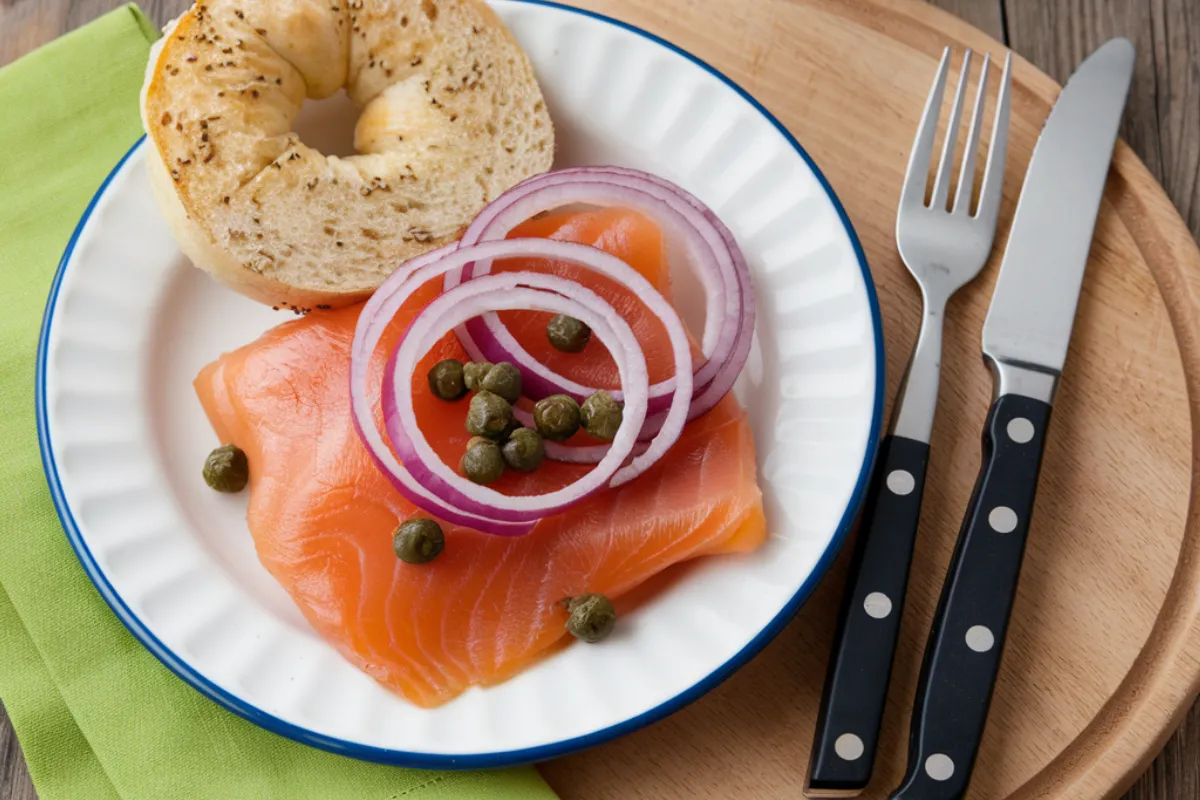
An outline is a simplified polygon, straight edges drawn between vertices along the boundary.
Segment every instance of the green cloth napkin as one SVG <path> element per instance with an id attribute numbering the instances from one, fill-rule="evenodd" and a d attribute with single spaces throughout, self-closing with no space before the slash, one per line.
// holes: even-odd
<path id="1" fill-rule="evenodd" d="M 64 536 L 45 485 L 35 429 L 34 396 L 35 351 L 44 304 L 54 271 L 71 231 L 102 179 L 141 133 L 136 100 L 150 43 L 158 34 L 136 7 L 126 6 L 0 70 L 0 277 L 4 306 L 0 318 L 0 515 L 4 540 L 0 555 L 0 694 L 11 717 L 42 800 L 126 798 L 335 798 L 429 800 L 551 800 L 555 797 L 533 769 L 466 773 L 436 773 L 367 764 L 300 745 L 254 726 L 203 697 L 169 672 L 124 629 L 86 578 Z"/>

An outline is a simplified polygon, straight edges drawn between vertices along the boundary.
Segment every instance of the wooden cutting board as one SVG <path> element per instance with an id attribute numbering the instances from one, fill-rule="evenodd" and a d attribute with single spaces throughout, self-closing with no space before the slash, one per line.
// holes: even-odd
<path id="1" fill-rule="evenodd" d="M 1188 503 L 1196 487 L 1196 399 L 1200 390 L 1200 251 L 1163 191 L 1126 144 L 1117 147 L 1081 299 L 1074 338 L 1050 434 L 1026 561 L 1002 670 L 969 798 L 1093 798 L 1119 796 L 1153 758 L 1193 701 L 1200 681 L 1200 509 Z M 838 191 L 866 248 L 882 306 L 887 347 L 888 397 L 892 398 L 916 333 L 920 296 L 894 250 L 894 216 L 911 140 L 943 46 L 1005 55 L 1003 46 L 945 12 L 910 0 L 577 0 L 577 4 L 646 28 L 705 58 L 755 95 L 797 135 Z M 764 653 L 708 697 L 661 723 L 602 747 L 544 765 L 543 773 L 564 799 L 799 798 L 804 782 L 819 697 L 847 562 L 845 555 L 796 619 Z M 992 388 L 980 357 L 980 333 L 999 258 L 954 299 L 948 311 L 943 380 L 922 524 L 871 799 L 885 797 L 903 775 L 909 712 L 928 626 L 979 462 L 980 435 Z M 1015 63 L 1008 175 L 997 247 L 1002 247 L 1034 142 L 1059 87 L 1018 56 Z"/>

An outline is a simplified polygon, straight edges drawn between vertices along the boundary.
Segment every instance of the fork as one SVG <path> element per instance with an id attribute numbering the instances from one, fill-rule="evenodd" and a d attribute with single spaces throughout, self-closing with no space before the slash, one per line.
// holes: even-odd
<path id="1" fill-rule="evenodd" d="M 1011 54 L 1005 63 L 978 205 L 971 210 L 990 59 L 985 55 L 952 209 L 947 208 L 957 137 L 973 54 L 965 54 L 930 201 L 926 202 L 926 191 L 951 54 L 946 47 L 918 127 L 901 194 L 895 236 L 900 256 L 922 292 L 923 316 L 917 343 L 900 387 L 889 432 L 882 441 L 860 522 L 858 540 L 843 600 L 815 733 L 807 790 L 810 797 L 851 796 L 863 790 L 870 780 L 892 667 L 919 518 L 938 392 L 944 315 L 950 297 L 979 273 L 991 254 L 1000 209 L 1009 118 Z"/>

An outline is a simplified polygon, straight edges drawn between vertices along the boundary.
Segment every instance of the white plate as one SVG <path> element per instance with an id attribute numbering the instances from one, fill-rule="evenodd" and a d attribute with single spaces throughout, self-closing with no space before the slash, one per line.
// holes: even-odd
<path id="1" fill-rule="evenodd" d="M 155 208 L 137 144 L 101 187 L 67 248 L 48 302 L 39 356 L 38 413 L 46 474 L 64 525 L 83 565 L 117 615 L 156 656 L 198 690 L 261 726 L 301 741 L 367 759 L 427 767 L 483 767 L 539 760 L 603 741 L 663 717 L 712 688 L 762 648 L 803 603 L 839 548 L 861 497 L 880 425 L 883 367 L 879 313 L 861 249 L 833 192 L 789 133 L 749 96 L 707 65 L 649 34 L 588 13 L 538 2 L 498 0 L 495 7 L 530 55 L 560 132 L 561 164 L 615 163 L 647 169 L 679 182 L 713 207 L 737 234 L 753 268 L 761 308 L 757 343 L 738 390 L 754 428 L 771 537 L 755 555 L 703 560 L 680 582 L 622 622 L 627 634 L 600 647 L 570 647 L 500 686 L 476 689 L 433 711 L 416 708 L 369 679 L 320 639 L 258 562 L 244 521 L 245 497 L 222 497 L 203 486 L 198 467 L 215 441 L 190 384 L 198 370 L 221 353 L 246 343 L 283 317 L 221 288 L 186 263 Z M 589 697 L 565 689 L 582 685 L 604 688 Z"/>

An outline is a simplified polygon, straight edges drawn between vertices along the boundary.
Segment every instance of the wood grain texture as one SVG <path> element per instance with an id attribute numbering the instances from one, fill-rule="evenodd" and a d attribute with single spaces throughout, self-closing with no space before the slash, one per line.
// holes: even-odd
<path id="1" fill-rule="evenodd" d="M 1122 146 L 1098 234 L 1041 489 L 1033 536 L 1005 664 L 971 797 L 1106 797 L 1133 780 L 1184 708 L 1145 701 L 1144 689 L 1167 689 L 1183 704 L 1193 695 L 1193 672 L 1166 677 L 1151 664 L 1195 666 L 1187 651 L 1140 659 L 1159 606 L 1167 597 L 1182 615 L 1164 614 L 1151 645 L 1177 641 L 1197 589 L 1190 578 L 1169 583 L 1181 543 L 1192 471 L 1186 383 L 1169 337 L 1172 325 L 1194 326 L 1195 310 L 1180 315 L 1163 304 L 1156 285 L 1180 256 L 1195 263 L 1196 247 L 1176 216 L 1168 233 L 1146 224 L 1166 202 L 1141 164 Z M 937 52 L 947 42 L 989 50 L 978 34 L 904 2 L 758 1 L 755 14 L 716 31 L 682 2 L 651 6 L 630 0 L 594 0 L 588 4 L 667 35 L 724 68 L 784 119 L 826 171 L 862 237 L 881 293 L 892 390 L 916 330 L 916 292 L 895 255 L 891 229 L 900 177 Z M 801 784 L 840 577 L 836 572 L 768 651 L 710 697 L 657 726 L 542 770 L 565 797 L 795 797 Z M 917 565 L 885 725 L 877 784 L 868 797 L 883 797 L 902 771 L 906 722 L 927 625 L 978 460 L 978 435 L 991 385 L 979 364 L 978 334 L 995 275 L 994 268 L 956 300 L 949 312 L 943 388 Z M 1019 63 L 1005 220 L 1012 211 L 1030 149 L 1058 88 Z M 1097 397 L 1121 395 L 1105 412 L 1128 420 L 1164 403 L 1176 409 L 1176 432 L 1165 418 L 1141 428 L 1136 445 L 1094 417 Z M 1125 534 L 1103 532 L 1136 507 L 1139 550 L 1112 562 Z M 1158 783 L 1153 797 L 1191 797 L 1187 782 Z M 1135 715 L 1158 715 L 1165 728 L 1157 732 L 1127 724 Z M 1191 302 L 1193 289 L 1172 283 L 1163 290 Z M 717 18 L 730 6 L 713 0 L 704 6 Z M 1129 357 L 1103 367 L 1110 355 L 1128 347 Z M 1118 625 L 1100 619 L 1113 610 L 1125 617 Z M 1146 470 L 1157 476 L 1147 484 L 1138 476 Z M 1129 495 L 1115 507 L 1113 493 Z"/>
<path id="2" fill-rule="evenodd" d="M 36 794 L 22 756 L 20 747 L 4 709 L 0 705 L 0 800 L 36 800 Z"/>
<path id="3" fill-rule="evenodd" d="M 1002 0 L 928 0 L 933 4 L 957 16 L 998 41 L 1005 42 L 1004 19 L 1004 6 Z"/>
<path id="4" fill-rule="evenodd" d="M 1166 282 L 1144 264 L 1193 257 L 1170 224 L 1161 225 L 1167 202 L 1143 201 L 1139 168 L 1124 151 L 1122 177 L 1112 180 L 1094 254 L 1085 293 L 1048 459 L 1031 550 L 993 719 L 972 798 L 1007 797 L 1092 722 L 1100 701 L 1119 686 L 1151 628 L 1180 545 L 1190 473 L 1184 377 L 1171 331 L 1180 324 L 1161 299 L 1154 278 L 1170 293 L 1196 296 L 1196 281 Z M 868 252 L 884 306 L 890 397 L 916 329 L 916 292 L 895 255 L 890 231 L 902 168 L 935 54 L 946 43 L 978 42 L 966 25 L 912 11 L 899 0 L 753 0 L 752 15 L 739 0 L 577 0 L 668 36 L 721 66 L 781 116 L 812 152 L 843 197 Z M 846 563 L 843 558 L 795 622 L 755 661 L 710 696 L 660 724 L 594 751 L 546 765 L 543 772 L 567 799 L 799 797 L 831 627 Z M 1139 46 L 1139 64 L 1122 135 L 1166 188 L 1195 235 L 1200 229 L 1200 9 L 1192 0 L 934 0 L 1062 81 L 1089 49 L 1110 35 L 1127 35 Z M 886 725 L 880 790 L 895 777 L 923 635 L 978 457 L 978 436 L 989 387 L 978 360 L 978 332 L 995 273 L 966 290 L 951 309 L 945 368 L 958 378 L 943 387 L 934 461 L 916 574 L 939 578 L 914 581 Z M 0 65 L 120 4 L 118 0 L 0 0 Z M 1189 800 L 1200 797 L 1200 713 L 1193 713 L 1126 800 Z M 1005 216 L 1010 215 L 1030 146 L 1053 91 L 1028 70 L 1019 74 Z M 6 718 L 0 714 L 0 800 L 28 800 L 34 795 Z M 1086 413 L 1115 379 L 1130 428 L 1112 431 L 1111 417 Z M 191 4 L 187 0 L 156 0 L 142 6 L 160 24 Z M 1107 596 L 1123 605 L 1124 628 L 1110 629 L 1108 611 L 1079 601 Z M 1117 454 L 1133 454 L 1122 470 L 1096 476 L 1096 463 L 1112 463 Z M 888 67 L 867 59 L 847 62 L 845 53 L 888 53 Z M 1095 538 L 1084 548 L 1076 538 L 1037 530 L 1087 531 Z M 1139 532 L 1164 532 L 1141 540 L 1135 555 L 1122 548 Z M 1094 794 L 1063 794 L 1047 783 L 1038 796 L 1093 798 Z M 1063 582 L 1062 565 L 1085 570 Z M 847 110 L 844 95 L 869 100 Z M 1127 354 L 1113 376 L 1112 353 Z M 1124 698 L 1116 712 L 1135 707 L 1137 698 Z M 843 96 L 826 90 L 836 74 Z M 1040 725 L 1025 734 L 1030 713 Z"/>
<path id="5" fill-rule="evenodd" d="M 1080 0 L 1047 3 L 1041 0 L 1007 0 L 1009 46 L 1026 56 L 1059 82 L 1063 82 L 1077 63 L 1098 44 L 1117 34 L 1130 38 L 1138 48 L 1138 64 L 1122 135 L 1161 182 L 1194 233 L 1200 231 L 1200 56 L 1200 5 L 1193 0 Z"/>
<path id="6" fill-rule="evenodd" d="M 1138 64 L 1121 134 L 1162 184 L 1195 235 L 1200 237 L 1200 7 L 1192 0 L 1074 0 L 1055 4 L 1038 0 L 1007 0 L 1008 45 L 1027 57 L 1061 83 L 1077 62 L 1096 45 L 1117 34 L 1130 38 L 1138 48 Z M 1152 767 L 1129 793 L 1128 800 L 1200 797 L 1200 705 L 1193 710 Z"/>

